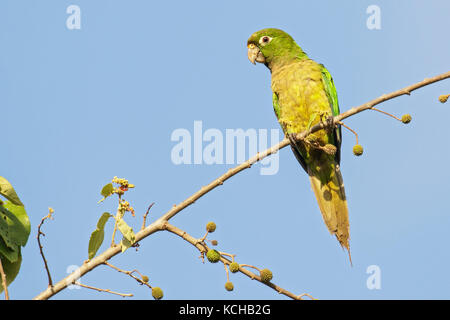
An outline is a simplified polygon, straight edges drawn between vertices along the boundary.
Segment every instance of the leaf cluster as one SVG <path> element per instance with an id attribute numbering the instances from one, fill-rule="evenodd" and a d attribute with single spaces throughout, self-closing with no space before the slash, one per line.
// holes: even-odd
<path id="1" fill-rule="evenodd" d="M 21 247 L 25 246 L 28 240 L 31 228 L 29 219 L 23 204 L 12 186 L 8 180 L 0 176 L 0 257 L 6 277 L 8 286 L 13 281 L 19 272 L 22 260 L 21 251 Z M 0 293 L 4 290 L 1 282 L 0 284 Z M 1 200 L 6 198 L 6 201 Z"/>

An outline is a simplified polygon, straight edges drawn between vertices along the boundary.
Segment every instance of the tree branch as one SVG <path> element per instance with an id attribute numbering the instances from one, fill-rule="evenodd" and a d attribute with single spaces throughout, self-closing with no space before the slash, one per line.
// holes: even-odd
<path id="1" fill-rule="evenodd" d="M 110 289 L 104 289 L 91 286 L 80 283 L 75 281 L 74 284 L 88 289 L 95 290 L 100 292 L 104 292 L 112 294 L 117 295 L 124 297 L 132 297 L 133 295 L 134 294 L 121 293 L 109 290 Z"/>
<path id="2" fill-rule="evenodd" d="M 145 229 L 146 225 L 146 223 L 147 215 L 148 215 L 150 210 L 153 206 L 156 203 L 154 202 L 150 204 L 146 212 L 143 217 L 143 221 L 142 225 L 141 230 Z"/>
<path id="3" fill-rule="evenodd" d="M 236 167 L 227 171 L 227 172 L 208 184 L 179 204 L 174 206 L 157 220 L 136 234 L 136 243 L 152 234 L 163 229 L 164 224 L 178 213 L 192 204 L 200 198 L 222 184 L 227 180 L 242 171 L 249 168 L 255 163 L 266 157 L 267 157 L 290 144 L 289 139 L 285 139 L 263 152 L 259 153 Z M 415 90 L 428 85 L 445 79 L 450 78 L 450 71 L 431 78 L 427 78 L 422 81 L 393 92 L 388 94 L 384 94 L 377 98 L 359 106 L 350 109 L 332 118 L 332 124 L 320 122 L 309 129 L 297 135 L 296 139 L 302 140 L 310 134 L 333 125 L 344 119 L 371 108 L 383 102 L 404 95 L 408 95 Z M 120 246 L 115 245 L 96 257 L 86 262 L 71 274 L 62 280 L 55 284 L 52 288 L 48 288 L 33 299 L 48 299 L 74 282 L 75 280 L 99 266 L 121 252 Z M 249 278 L 252 275 L 248 274 Z"/>
<path id="4" fill-rule="evenodd" d="M 163 226 L 164 230 L 166 230 L 179 236 L 183 239 L 197 248 L 202 254 L 206 254 L 210 249 L 201 239 L 197 239 L 193 237 L 186 232 L 180 229 L 166 221 Z M 308 294 L 296 295 L 282 288 L 271 282 L 266 282 L 262 281 L 260 276 L 250 271 L 243 268 L 239 268 L 239 271 L 251 279 L 256 280 L 265 285 L 271 288 L 279 293 L 296 300 L 302 300 L 301 296 L 307 295 L 310 297 Z M 232 261 L 226 258 L 221 254 L 220 260 L 224 265 L 228 265 L 232 263 Z M 227 273 L 227 280 L 228 278 L 228 269 L 226 269 Z M 240 265 L 243 266 L 249 266 L 247 265 Z M 256 267 L 252 267 L 256 269 Z"/>
<path id="5" fill-rule="evenodd" d="M 49 269 L 48 264 L 43 251 L 43 247 L 40 240 L 40 235 L 45 236 L 45 235 L 41 230 L 41 228 L 43 224 L 46 219 L 53 219 L 52 215 L 53 211 L 53 209 L 49 207 L 49 211 L 48 215 L 42 218 L 40 224 L 38 225 L 37 240 L 40 252 L 41 255 L 44 262 L 44 265 L 47 273 L 48 279 L 48 286 L 50 289 L 53 285 L 51 275 Z"/>
<path id="6" fill-rule="evenodd" d="M 144 276 L 137 270 L 135 269 L 131 271 L 123 270 L 107 262 L 104 263 L 104 264 L 119 272 L 127 275 L 131 277 L 136 280 L 139 284 L 144 285 L 145 285 L 151 289 L 152 289 L 152 286 L 147 282 L 143 280 Z M 135 272 L 137 273 L 142 277 L 140 278 L 139 278 L 132 274 Z"/>
<path id="7" fill-rule="evenodd" d="M 5 296 L 5 300 L 9 300 L 9 294 L 8 290 L 7 283 L 6 275 L 4 271 L 1 259 L 1 256 L 0 258 L 0 273 L 2 284 L 4 291 Z"/>

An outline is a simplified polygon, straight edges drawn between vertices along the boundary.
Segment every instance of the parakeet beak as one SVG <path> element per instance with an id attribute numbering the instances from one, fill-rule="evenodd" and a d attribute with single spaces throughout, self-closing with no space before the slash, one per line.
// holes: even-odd
<path id="1" fill-rule="evenodd" d="M 254 64 L 256 63 L 254 62 L 264 63 L 265 61 L 265 59 L 263 55 L 258 47 L 252 43 L 251 42 L 248 46 L 248 59 Z"/>

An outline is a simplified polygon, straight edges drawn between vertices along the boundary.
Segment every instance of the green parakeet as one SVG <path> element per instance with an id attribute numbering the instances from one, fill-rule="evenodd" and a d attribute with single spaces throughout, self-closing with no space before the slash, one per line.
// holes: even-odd
<path id="1" fill-rule="evenodd" d="M 322 130 L 310 135 L 303 141 L 298 141 L 294 139 L 295 134 L 303 132 L 319 122 L 339 114 L 337 94 L 331 75 L 323 65 L 311 60 L 290 35 L 280 29 L 268 28 L 256 32 L 250 36 L 247 43 L 249 60 L 255 65 L 255 62 L 264 63 L 271 71 L 271 86 L 273 93 L 273 107 L 279 122 L 285 134 L 290 140 L 292 150 L 297 159 L 309 176 L 324 221 L 330 233 L 335 235 L 341 246 L 347 250 L 351 261 L 349 245 L 349 227 L 348 210 L 342 176 L 340 170 L 340 158 L 341 130 L 340 126 L 329 130 Z"/>

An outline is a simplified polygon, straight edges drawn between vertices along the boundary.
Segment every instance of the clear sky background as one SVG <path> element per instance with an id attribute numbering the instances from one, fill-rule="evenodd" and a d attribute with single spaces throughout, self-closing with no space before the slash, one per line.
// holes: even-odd
<path id="1" fill-rule="evenodd" d="M 247 59 L 246 39 L 254 32 L 265 27 L 278 27 L 290 33 L 309 56 L 327 67 L 336 82 L 341 111 L 450 69 L 450 44 L 448 40 L 450 3 L 446 1 L 187 1 L 4 1 L 0 2 L 0 91 L 1 143 L 0 174 L 13 184 L 29 214 L 33 230 L 23 253 L 22 270 L 10 288 L 11 299 L 30 299 L 47 288 L 47 279 L 36 241 L 37 226 L 49 206 L 55 208 L 54 220 L 45 223 L 43 245 L 55 283 L 63 278 L 71 265 L 79 265 L 87 258 L 89 237 L 103 211 L 116 212 L 115 199 L 98 204 L 100 188 L 115 176 L 124 177 L 137 186 L 126 196 L 138 213 L 136 218 L 127 215 L 126 221 L 138 231 L 147 205 L 156 201 L 149 218 L 150 222 L 235 165 L 174 165 L 170 153 L 175 144 L 170 138 L 173 131 L 182 127 L 193 133 L 194 120 L 201 120 L 205 129 L 279 129 L 272 107 L 269 71 L 262 65 L 253 66 Z M 345 121 L 358 132 L 366 153 L 358 158 L 352 155 L 353 135 L 344 130 L 341 163 L 349 203 L 353 268 L 344 252 L 325 227 L 307 177 L 288 148 L 281 150 L 278 174 L 261 176 L 259 164 L 236 176 L 175 217 L 172 223 L 194 236 L 202 237 L 207 221 L 216 221 L 217 231 L 209 238 L 219 240 L 218 250 L 236 254 L 237 261 L 273 270 L 275 284 L 298 294 L 306 292 L 320 299 L 449 299 L 450 238 L 449 169 L 450 154 L 448 124 L 450 105 L 438 103 L 438 95 L 450 93 L 450 82 L 445 80 L 384 104 L 380 107 L 399 116 L 409 112 L 414 119 L 408 126 L 375 112 L 365 112 Z M 138 252 L 132 249 L 110 261 L 125 270 L 136 269 L 149 276 L 151 284 L 163 288 L 166 299 L 286 299 L 271 289 L 238 273 L 230 275 L 236 290 L 225 292 L 226 275 L 222 265 L 200 262 L 198 250 L 176 236 L 163 231 L 143 240 Z M 151 299 L 150 291 L 130 278 L 106 267 L 99 267 L 81 279 L 84 284 L 134 294 L 136 299 Z M 66 289 L 54 299 L 123 299 L 85 289 Z M 66 8 L 73 3 L 81 8 L 81 30 L 68 30 Z M 374 4 L 381 8 L 381 30 L 368 30 L 366 7 Z M 368 290 L 366 269 L 373 264 L 381 269 L 381 289 Z M 113 223 L 108 222 L 103 250 L 108 247 Z"/>

